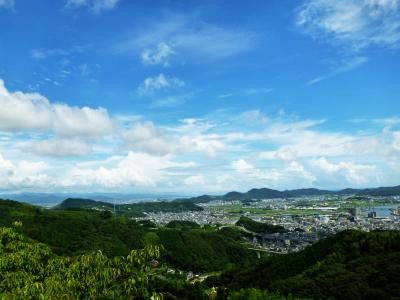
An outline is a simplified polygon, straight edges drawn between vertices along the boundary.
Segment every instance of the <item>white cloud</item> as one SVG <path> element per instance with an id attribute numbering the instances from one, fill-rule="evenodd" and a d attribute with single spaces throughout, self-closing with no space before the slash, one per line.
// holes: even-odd
<path id="1" fill-rule="evenodd" d="M 187 124 L 173 128 L 165 128 L 161 129 L 154 126 L 154 124 L 150 122 L 136 123 L 128 130 L 122 133 L 122 137 L 125 143 L 125 148 L 137 151 L 143 151 L 153 155 L 184 154 L 200 152 L 208 158 L 215 158 L 219 152 L 225 150 L 225 144 L 221 141 L 220 141 L 218 136 L 207 134 L 208 127 L 204 127 L 202 123 L 197 124 L 193 119 L 193 123 Z"/>
<path id="2" fill-rule="evenodd" d="M 180 148 L 183 153 L 200 152 L 204 154 L 208 158 L 216 158 L 220 152 L 226 150 L 226 146 L 223 141 L 220 140 L 218 136 L 213 135 L 209 134 L 196 134 L 188 134 L 181 137 L 179 139 Z"/>
<path id="3" fill-rule="evenodd" d="M 347 162 L 341 161 L 335 164 L 330 162 L 325 158 L 321 156 L 321 158 L 311 161 L 311 165 L 317 168 L 326 173 L 331 174 L 336 174 L 339 176 L 344 175 L 345 178 L 349 183 L 358 185 L 361 184 L 365 184 L 371 181 L 371 177 L 375 179 L 375 174 L 376 166 L 368 164 L 356 164 L 352 162 Z"/>
<path id="4" fill-rule="evenodd" d="M 291 161 L 297 158 L 298 155 L 295 150 L 289 147 L 285 146 L 284 146 L 278 150 L 266 151 L 260 153 L 259 156 L 262 159 L 271 160 L 275 160 L 277 159 L 283 161 Z"/>
<path id="5" fill-rule="evenodd" d="M 268 185 L 274 185 L 294 180 L 298 183 L 302 182 L 306 182 L 310 184 L 316 180 L 316 179 L 310 172 L 305 169 L 303 165 L 296 161 L 292 161 L 284 166 L 280 169 L 270 167 L 262 168 L 256 167 L 252 164 L 243 159 L 239 159 L 231 163 L 231 168 L 241 175 L 238 180 L 243 181 L 248 181 L 253 182 L 253 186 L 255 184 L 259 184 L 259 182 L 268 181 Z"/>
<path id="6" fill-rule="evenodd" d="M 28 150 L 36 154 L 46 156 L 60 157 L 64 157 L 83 156 L 89 154 L 91 151 L 91 147 L 86 143 L 82 141 L 75 139 L 53 139 L 51 140 L 45 140 L 33 142 L 29 145 L 29 149 Z"/>
<path id="7" fill-rule="evenodd" d="M 245 125 L 250 126 L 256 125 L 265 124 L 268 122 L 268 118 L 259 110 L 250 110 L 242 113 L 237 117 L 237 121 L 238 121 L 245 124 Z"/>
<path id="8" fill-rule="evenodd" d="M 348 72 L 357 68 L 361 66 L 367 62 L 369 58 L 365 57 L 354 57 L 349 59 L 344 62 L 342 62 L 342 64 L 326 74 L 319 76 L 308 81 L 306 83 L 307 86 L 313 85 L 319 82 L 336 76 L 342 73 Z"/>
<path id="9" fill-rule="evenodd" d="M 51 104 L 45 97 L 36 93 L 10 92 L 0 84 L 0 151 L 7 159 L 1 159 L 0 183 L 6 188 L 27 188 L 63 190 L 81 188 L 92 191 L 100 189 L 120 191 L 152 188 L 156 191 L 166 191 L 178 186 L 181 191 L 196 187 L 196 192 L 242 190 L 254 187 L 289 188 L 312 186 L 328 188 L 339 188 L 345 185 L 372 186 L 381 181 L 389 184 L 396 184 L 400 168 L 400 135 L 396 116 L 380 120 L 364 121 L 371 126 L 370 130 L 359 132 L 326 130 L 329 120 L 309 120 L 287 115 L 267 116 L 258 109 L 242 112 L 221 110 L 199 118 L 188 118 L 162 126 L 145 120 L 143 116 L 133 115 L 117 115 L 109 117 L 106 110 L 74 107 L 63 104 Z M 18 168 L 26 174 L 5 182 L 6 174 L 14 174 Z M 41 155 L 45 161 L 36 163 L 36 155 Z M 382 131 L 377 131 L 378 126 L 382 127 Z M 25 167 L 23 161 L 28 162 Z"/>
<path id="10" fill-rule="evenodd" d="M 392 143 L 393 147 L 397 150 L 400 150 L 400 131 L 395 131 L 397 132 L 393 132 L 393 145 Z"/>
<path id="11" fill-rule="evenodd" d="M 67 48 L 40 48 L 32 49 L 31 52 L 31 57 L 34 59 L 39 60 L 43 60 L 50 57 L 63 57 L 78 53 L 82 53 L 90 47 L 90 45 L 77 45 Z M 66 71 L 69 75 L 69 72 L 64 70 L 65 71 L 61 71 L 66 75 Z"/>
<path id="12" fill-rule="evenodd" d="M 270 144 L 275 145 L 275 149 L 267 151 L 260 151 L 260 158 L 267 159 L 278 159 L 282 160 L 298 158 L 321 156 L 333 156 L 356 155 L 360 155 L 360 151 L 369 150 L 364 147 L 359 146 L 367 144 L 373 146 L 375 141 L 367 137 L 356 137 L 352 135 L 336 132 L 325 132 L 320 130 L 315 126 L 323 124 L 319 121 L 304 120 L 306 121 L 296 121 L 292 122 L 288 121 L 272 121 L 265 132 L 259 135 L 257 139 L 263 139 Z M 372 147 L 370 151 L 374 151 Z"/>
<path id="13" fill-rule="evenodd" d="M 25 93 L 20 91 L 14 92 L 9 92 L 4 85 L 4 81 L 0 80 L 0 130 L 12 132 L 19 132 L 23 131 L 32 132 L 36 131 L 43 132 L 51 132 L 59 136 L 66 137 L 73 137 L 78 136 L 86 138 L 99 138 L 111 133 L 113 129 L 112 123 L 106 110 L 102 108 L 95 109 L 87 107 L 72 107 L 65 104 L 52 104 L 43 96 L 37 93 Z"/>
<path id="14" fill-rule="evenodd" d="M 66 179 L 61 182 L 61 185 L 68 187 L 80 187 L 78 186 L 89 187 L 115 188 L 124 187 L 128 188 L 139 187 L 153 187 L 158 184 L 163 185 L 167 185 L 169 180 L 168 175 L 168 169 L 175 167 L 184 167 L 188 165 L 187 163 L 178 163 L 174 162 L 167 156 L 152 156 L 145 153 L 129 152 L 126 157 L 117 157 L 113 161 L 116 165 L 109 167 L 102 166 L 89 168 L 77 167 L 73 169 L 67 174 Z"/>
<path id="15" fill-rule="evenodd" d="M 96 14 L 100 13 L 104 11 L 111 10 L 118 4 L 119 0 L 67 0 L 67 2 L 65 6 L 67 8 L 73 8 L 86 7 L 91 11 Z"/>
<path id="16" fill-rule="evenodd" d="M 57 48 L 53 49 L 32 49 L 31 52 L 31 57 L 34 59 L 40 60 L 45 59 L 48 57 L 55 56 L 65 56 L 69 55 L 69 52 L 66 50 L 60 48 Z"/>
<path id="17" fill-rule="evenodd" d="M 306 0 L 303 5 L 299 7 L 296 23 L 299 27 L 303 28 L 305 32 L 314 38 L 342 45 L 353 50 L 357 50 L 368 47 L 371 45 L 377 45 L 387 47 L 395 47 L 399 46 L 400 38 L 400 4 L 399 0 L 339 0 L 335 1 L 325 0 Z"/>
<path id="18" fill-rule="evenodd" d="M 155 100 L 150 104 L 150 108 L 168 108 L 180 106 L 186 103 L 187 100 L 191 98 L 193 94 L 185 94 L 181 95 L 177 95 L 169 96 Z"/>
<path id="19" fill-rule="evenodd" d="M 168 59 L 175 53 L 170 46 L 163 42 L 161 42 L 154 48 L 150 49 L 146 49 L 142 52 L 141 57 L 144 64 L 152 65 L 156 65 L 160 64 L 164 66 L 165 67 L 169 65 Z"/>
<path id="20" fill-rule="evenodd" d="M 150 122 L 145 123 L 135 123 L 130 130 L 124 132 L 122 136 L 125 143 L 125 147 L 132 150 L 143 151 L 150 154 L 155 155 L 164 155 L 178 152 L 178 146 L 175 140 L 167 137 L 166 133 L 158 129 Z"/>
<path id="21" fill-rule="evenodd" d="M 227 93 L 229 94 L 223 94 L 218 96 L 218 98 L 228 98 L 233 96 L 235 94 L 231 93 Z"/>
<path id="22" fill-rule="evenodd" d="M 246 171 L 253 170 L 256 168 L 251 164 L 247 162 L 247 161 L 243 159 L 238 159 L 240 160 L 233 161 L 231 165 L 233 170 L 240 171 Z"/>
<path id="23" fill-rule="evenodd" d="M 145 95 L 152 94 L 156 91 L 167 88 L 174 87 L 183 87 L 185 84 L 185 82 L 175 77 L 168 77 L 161 73 L 160 74 L 154 77 L 150 77 L 146 78 L 143 82 L 138 88 L 137 90 L 140 95 Z"/>
<path id="24" fill-rule="evenodd" d="M 112 133 L 112 123 L 106 110 L 102 108 L 93 109 L 88 107 L 80 108 L 57 104 L 53 106 L 53 114 L 55 120 L 52 125 L 54 132 L 58 135 L 65 137 L 70 137 L 79 136 L 91 138 L 99 138 L 105 135 Z"/>
<path id="25" fill-rule="evenodd" d="M 205 181 L 203 175 L 192 175 L 194 176 L 190 176 L 184 179 L 184 184 L 195 188 L 197 187 L 198 188 L 204 185 L 205 183 Z"/>
<path id="26" fill-rule="evenodd" d="M 0 153 L 0 189 L 24 188 L 39 187 L 46 187 L 50 180 L 49 176 L 41 173 L 48 168 L 47 164 L 43 162 L 33 162 L 22 160 L 16 163 L 5 159 Z"/>
<path id="27" fill-rule="evenodd" d="M 374 119 L 373 122 L 377 124 L 387 126 L 391 126 L 395 125 L 400 124 L 400 117 L 388 117 L 390 118 L 386 118 Z"/>
<path id="28" fill-rule="evenodd" d="M 316 179 L 317 178 L 313 175 L 308 171 L 307 171 L 303 165 L 296 161 L 291 161 L 285 170 L 285 171 L 293 176 L 298 177 L 307 181 L 311 183 L 315 181 Z"/>
<path id="29" fill-rule="evenodd" d="M 126 40 L 114 47 L 117 52 L 124 51 L 130 52 L 138 48 L 141 56 L 147 63 L 160 64 L 169 63 L 172 53 L 177 60 L 179 58 L 186 62 L 188 57 L 193 61 L 222 59 L 232 57 L 250 50 L 255 46 L 255 34 L 241 29 L 235 28 L 229 29 L 212 25 L 204 22 L 195 22 L 196 16 L 183 16 L 173 15 L 168 20 L 152 22 L 154 24 L 147 26 L 148 30 L 143 31 L 135 34 L 135 38 Z"/>

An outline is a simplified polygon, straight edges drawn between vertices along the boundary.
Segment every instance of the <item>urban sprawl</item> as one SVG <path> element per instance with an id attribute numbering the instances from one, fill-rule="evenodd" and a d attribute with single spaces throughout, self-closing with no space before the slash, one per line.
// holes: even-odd
<path id="1" fill-rule="evenodd" d="M 175 220 L 196 222 L 200 225 L 223 226 L 233 226 L 242 215 L 259 222 L 283 226 L 286 232 L 279 233 L 259 234 L 248 239 L 249 244 L 256 250 L 274 253 L 285 253 L 297 251 L 321 239 L 343 230 L 352 229 L 367 231 L 383 229 L 388 230 L 400 230 L 400 196 L 384 197 L 361 197 L 352 195 L 342 196 L 331 196 L 300 197 L 284 199 L 280 198 L 274 199 L 252 199 L 227 201 L 216 198 L 210 202 L 197 204 L 203 207 L 204 211 L 186 211 L 170 213 L 166 212 L 146 212 L 146 217 L 135 218 L 139 220 L 149 219 L 159 225 L 163 225 Z"/>

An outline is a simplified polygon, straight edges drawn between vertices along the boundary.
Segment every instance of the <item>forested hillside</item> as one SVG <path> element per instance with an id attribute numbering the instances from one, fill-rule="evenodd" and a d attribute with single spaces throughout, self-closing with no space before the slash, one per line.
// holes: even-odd
<path id="1" fill-rule="evenodd" d="M 140 249 L 147 245 L 157 245 L 165 249 L 164 255 L 166 260 L 184 270 L 200 272 L 221 270 L 233 264 L 250 261 L 256 258 L 255 254 L 227 235 L 220 232 L 215 228 L 176 227 L 154 228 L 155 224 L 147 222 L 137 222 L 124 216 L 115 216 L 109 212 L 83 209 L 53 210 L 44 209 L 13 201 L 0 200 L 0 226 L 9 226 L 16 221 L 22 222 L 22 231 L 31 238 L 46 244 L 56 253 L 60 255 L 76 255 L 91 251 L 101 250 L 110 257 L 125 256 L 133 249 Z"/>
<path id="2" fill-rule="evenodd" d="M 400 294 L 400 231 L 377 231 L 371 232 L 345 231 L 317 243 L 300 252 L 283 255 L 273 255 L 257 259 L 254 251 L 247 249 L 245 237 L 252 237 L 252 232 L 281 231 L 281 228 L 262 227 L 263 224 L 242 218 L 238 226 L 202 227 L 193 222 L 174 221 L 161 228 L 150 222 L 138 222 L 102 211 L 76 209 L 72 210 L 48 210 L 12 201 L 0 200 L 0 299 L 52 299 L 56 298 L 77 299 L 174 299 L 378 299 L 397 299 Z M 190 270 L 200 276 L 192 276 Z"/>
<path id="3" fill-rule="evenodd" d="M 63 210 L 72 209 L 92 209 L 112 212 L 120 216 L 137 217 L 144 217 L 146 212 L 173 212 L 196 211 L 201 211 L 204 209 L 192 202 L 174 201 L 166 201 L 144 202 L 125 204 L 113 204 L 108 202 L 96 201 L 90 199 L 68 198 L 55 207 L 55 209 Z"/>
<path id="4" fill-rule="evenodd" d="M 254 288 L 276 292 L 286 295 L 292 294 L 301 297 L 317 299 L 398 299 L 400 292 L 400 231 L 378 231 L 369 233 L 356 231 L 344 231 L 332 237 L 322 241 L 300 252 L 284 255 L 274 255 L 247 267 L 234 268 L 224 273 L 218 278 L 209 278 L 210 285 L 218 285 L 234 290 L 242 288 Z"/>

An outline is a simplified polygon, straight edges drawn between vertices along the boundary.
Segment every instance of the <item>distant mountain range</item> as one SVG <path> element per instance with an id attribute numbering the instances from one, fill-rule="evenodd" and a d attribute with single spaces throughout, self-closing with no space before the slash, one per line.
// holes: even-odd
<path id="1" fill-rule="evenodd" d="M 331 190 L 324 190 L 313 188 L 298 189 L 281 191 L 267 188 L 261 188 L 257 189 L 255 188 L 243 193 L 235 191 L 229 192 L 221 196 L 212 196 L 206 195 L 185 199 L 181 199 L 181 201 L 192 201 L 196 203 L 202 203 L 220 199 L 221 200 L 232 200 L 255 199 L 289 198 L 305 196 L 339 195 L 375 196 L 395 196 L 400 195 L 400 184 L 399 186 L 389 187 L 384 187 L 360 189 L 355 189 L 349 188 L 335 191 Z"/>
<path id="2" fill-rule="evenodd" d="M 102 192 L 94 193 L 45 193 L 25 192 L 23 193 L 8 193 L 0 194 L 0 199 L 7 199 L 25 202 L 34 205 L 45 207 L 52 207 L 60 203 L 67 198 L 72 198 L 89 199 L 97 201 L 112 203 L 116 202 L 117 204 L 126 203 L 149 202 L 162 199 L 163 200 L 171 200 L 188 195 L 184 195 L 177 193 L 151 194 L 139 194 L 117 193 L 100 193 Z"/>
<path id="3" fill-rule="evenodd" d="M 231 191 L 223 195 L 205 195 L 193 197 L 180 197 L 178 193 L 160 194 L 136 194 L 114 193 L 30 193 L 8 194 L 0 194 L 0 198 L 5 199 L 11 199 L 45 207 L 53 207 L 68 198 L 89 199 L 109 204 L 114 203 L 119 204 L 123 204 L 143 202 L 153 202 L 159 200 L 181 202 L 206 203 L 216 199 L 225 200 L 263 199 L 284 198 L 289 198 L 305 196 L 340 195 L 375 196 L 395 196 L 400 195 L 400 185 L 396 186 L 360 189 L 354 189 L 350 188 L 339 190 L 325 190 L 313 188 L 309 188 L 288 190 L 281 191 L 267 188 L 254 188 L 246 192 Z"/>
<path id="4" fill-rule="evenodd" d="M 264 188 L 256 189 L 252 189 L 245 193 L 235 192 L 229 192 L 222 197 L 230 199 L 236 199 L 251 198 L 258 199 L 262 198 L 266 199 L 271 198 L 287 198 L 303 196 L 314 196 L 335 194 L 336 195 L 341 195 L 380 196 L 391 196 L 400 195 L 400 184 L 399 186 L 389 187 L 368 188 L 364 189 L 355 189 L 349 188 L 336 191 L 328 190 L 322 190 L 314 188 L 297 189 L 291 190 L 287 190 L 281 191 L 272 189 Z"/>

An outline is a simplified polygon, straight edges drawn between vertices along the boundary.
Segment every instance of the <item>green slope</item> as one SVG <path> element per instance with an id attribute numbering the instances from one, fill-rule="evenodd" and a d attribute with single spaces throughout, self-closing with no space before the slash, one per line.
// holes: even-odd
<path id="1" fill-rule="evenodd" d="M 236 290 L 245 287 L 250 287 L 277 292 L 287 295 L 292 294 L 297 296 L 318 299 L 398 299 L 400 292 L 400 231 L 380 231 L 374 232 L 344 231 L 335 236 L 322 241 L 300 252 L 281 256 L 273 256 L 247 267 L 241 267 L 223 273 L 218 280 L 218 284 Z"/>

